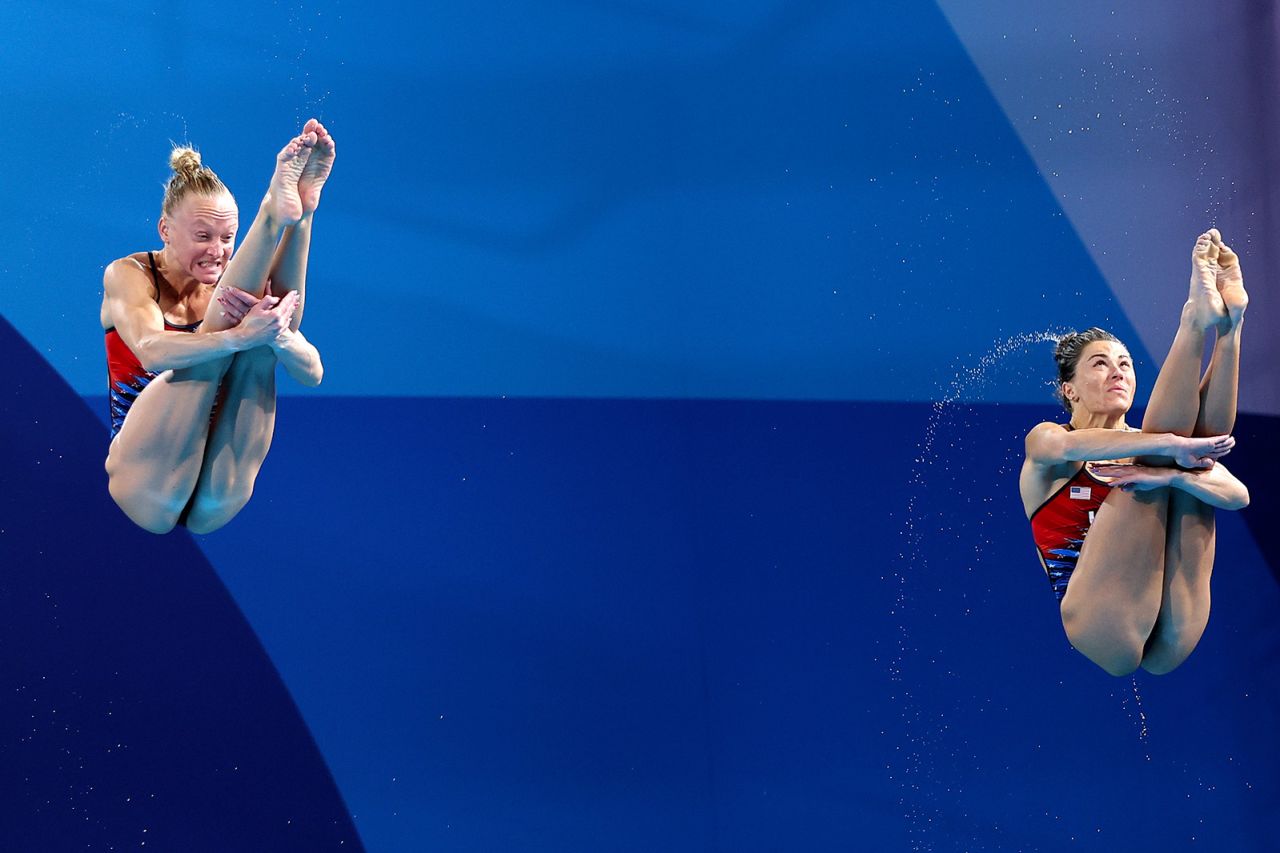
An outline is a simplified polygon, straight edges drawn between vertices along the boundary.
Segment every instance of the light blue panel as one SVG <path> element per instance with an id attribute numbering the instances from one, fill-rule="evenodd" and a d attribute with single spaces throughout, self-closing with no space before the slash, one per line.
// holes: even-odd
<path id="1" fill-rule="evenodd" d="M 944 19 L 931 4 L 830 6 L 516 3 L 458 9 L 234 4 L 220 10 L 233 32 L 217 39 L 217 61 L 197 61 L 208 27 L 195 11 L 156 8 L 131 16 L 85 5 L 60 24 L 21 4 L 6 12 L 26 36 L 5 60 L 5 108 L 18 118 L 0 133 L 16 164 L 15 204 L 3 214 L 9 281 L 0 307 L 82 394 L 101 394 L 101 354 L 95 327 L 101 269 L 112 257 L 156 245 L 154 226 L 169 139 L 191 138 L 237 194 L 246 223 L 268 176 L 274 152 L 309 113 L 328 120 L 339 143 L 339 163 L 317 220 L 306 328 L 330 367 L 321 393 L 388 395 L 933 399 L 976 359 L 1014 334 L 1100 321 L 1128 331 L 1097 271 Z M 1042 374 L 1000 386 L 1002 400 L 1043 400 Z M 68 54 L 99 70 L 86 80 Z M 69 139 L 74 157 L 49 139 Z"/>

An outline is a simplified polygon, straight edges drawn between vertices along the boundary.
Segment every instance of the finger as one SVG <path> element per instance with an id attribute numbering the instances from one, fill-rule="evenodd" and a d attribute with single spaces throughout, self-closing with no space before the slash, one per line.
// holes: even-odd
<path id="1" fill-rule="evenodd" d="M 223 288 L 220 293 L 220 297 L 226 300 L 232 300 L 249 308 L 258 301 L 253 295 L 234 287 Z"/>
<path id="2" fill-rule="evenodd" d="M 244 318 L 244 312 L 239 310 L 235 307 L 225 302 L 219 301 L 222 307 L 221 311 L 224 316 L 238 322 Z"/>
<path id="3" fill-rule="evenodd" d="M 276 309 L 282 314 L 287 314 L 291 315 L 296 309 L 298 303 L 299 295 L 296 290 L 289 291 L 281 300 Z"/>

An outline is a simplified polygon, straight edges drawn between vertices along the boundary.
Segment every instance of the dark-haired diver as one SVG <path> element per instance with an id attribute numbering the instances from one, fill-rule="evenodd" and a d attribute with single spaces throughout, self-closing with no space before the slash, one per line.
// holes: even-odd
<path id="1" fill-rule="evenodd" d="M 278 360 L 303 385 L 318 385 L 323 372 L 318 351 L 299 333 L 312 219 L 336 153 L 333 138 L 314 118 L 277 154 L 275 172 L 250 229 L 232 259 L 239 215 L 231 193 L 191 148 L 174 149 L 158 230 L 165 246 L 159 252 L 138 252 L 115 261 L 106 268 L 101 319 L 106 334 L 113 435 L 106 463 L 111 496 L 132 521 L 150 532 L 165 533 L 181 522 L 198 534 L 224 526 L 247 502 L 272 438 L 275 415 L 275 366 Z"/>
<path id="2" fill-rule="evenodd" d="M 1039 553 L 1059 600 L 1063 624 L 1072 646 L 1112 675 L 1125 675 L 1140 667 L 1159 675 L 1175 669 L 1195 648 L 1208 621 L 1215 542 L 1215 508 L 1240 509 L 1250 500 L 1245 486 L 1217 461 L 1233 447 L 1242 319 L 1248 302 L 1237 257 L 1213 229 L 1198 238 L 1193 251 L 1190 293 L 1173 343 L 1157 379 L 1139 432 L 1124 422 L 1136 388 L 1132 361 L 1126 348 L 1112 335 L 1097 328 L 1065 337 L 1056 349 L 1062 402 L 1071 416 L 1069 424 L 1040 423 L 1028 433 L 1019 489 Z M 1207 371 L 1200 377 L 1206 334 L 1212 329 L 1218 335 Z"/>

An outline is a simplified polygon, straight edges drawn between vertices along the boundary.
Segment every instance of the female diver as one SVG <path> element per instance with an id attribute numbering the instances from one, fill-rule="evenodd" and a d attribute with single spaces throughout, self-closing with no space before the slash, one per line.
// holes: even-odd
<path id="1" fill-rule="evenodd" d="M 314 118 L 279 153 L 270 185 L 248 232 L 232 259 L 238 222 L 237 205 L 226 187 L 191 148 L 174 149 L 158 229 L 164 248 L 157 252 L 138 252 L 112 262 L 105 270 L 101 320 L 106 334 L 113 435 L 106 462 L 110 495 L 131 520 L 152 533 L 166 533 L 179 523 L 200 534 L 223 527 L 247 502 L 272 438 L 275 413 L 274 371 L 277 360 L 302 384 L 314 387 L 323 377 L 319 354 L 299 331 L 313 215 L 336 154 L 334 140 Z"/>
<path id="2" fill-rule="evenodd" d="M 1191 287 L 1173 344 L 1156 380 L 1140 432 L 1126 425 L 1125 416 L 1133 402 L 1135 381 L 1130 353 L 1113 335 L 1096 328 L 1065 337 L 1056 347 L 1061 399 L 1071 416 L 1069 424 L 1040 423 L 1026 435 L 1026 458 L 1020 474 L 1020 492 L 1040 556 L 1060 602 L 1061 618 L 1071 645 L 1110 674 L 1120 676 L 1141 667 L 1155 674 L 1168 673 L 1184 661 L 1198 643 L 1208 620 L 1215 544 L 1215 508 L 1239 510 L 1250 500 L 1245 486 L 1217 461 L 1233 447 L 1242 320 L 1248 300 L 1237 257 L 1213 228 L 1199 237 L 1193 249 Z M 1199 375 L 1208 330 L 1217 331 L 1212 356 L 1203 378 Z"/>

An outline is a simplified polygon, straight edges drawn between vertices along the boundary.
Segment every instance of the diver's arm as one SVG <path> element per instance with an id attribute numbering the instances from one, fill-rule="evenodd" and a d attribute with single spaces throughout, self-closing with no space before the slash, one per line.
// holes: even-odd
<path id="1" fill-rule="evenodd" d="M 323 376 L 323 367 L 318 349 L 308 341 L 300 331 L 291 331 L 286 327 L 271 345 L 279 360 L 291 377 L 306 387 L 314 387 L 319 385 Z"/>
<path id="2" fill-rule="evenodd" d="M 1146 433 L 1116 429 L 1090 429 L 1068 430 L 1056 423 L 1044 422 L 1031 429 L 1026 438 L 1027 460 L 1043 469 L 1069 462 L 1104 461 L 1140 456 L 1166 456 L 1186 468 L 1205 468 L 1235 445 L 1231 436 L 1184 437 L 1168 433 Z"/>
<path id="3" fill-rule="evenodd" d="M 1091 470 L 1093 474 L 1110 480 L 1109 485 L 1129 491 L 1145 491 L 1166 486 L 1184 491 L 1207 505 L 1226 510 L 1238 510 L 1248 506 L 1250 498 L 1247 487 L 1222 464 L 1218 463 L 1207 469 L 1189 470 L 1154 467 L 1132 464 L 1096 465 Z"/>

